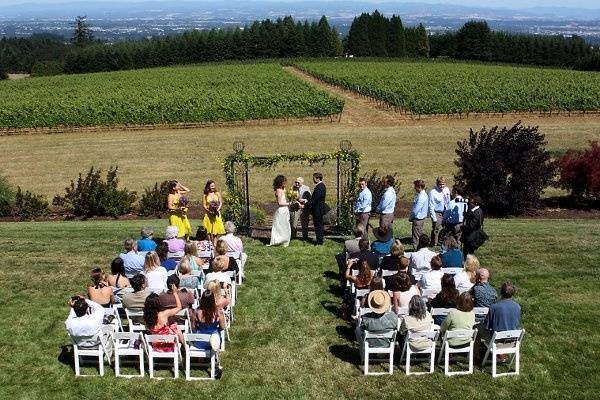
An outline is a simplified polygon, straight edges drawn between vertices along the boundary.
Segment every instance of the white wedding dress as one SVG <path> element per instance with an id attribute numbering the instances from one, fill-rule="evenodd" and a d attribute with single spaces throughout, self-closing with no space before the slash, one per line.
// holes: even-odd
<path id="1" fill-rule="evenodd" d="M 273 221 L 271 235 L 270 246 L 279 245 L 286 247 L 289 245 L 291 234 L 290 217 L 289 206 L 278 206 L 273 216 Z M 286 203 L 283 191 L 280 199 L 277 199 L 277 204 Z"/>

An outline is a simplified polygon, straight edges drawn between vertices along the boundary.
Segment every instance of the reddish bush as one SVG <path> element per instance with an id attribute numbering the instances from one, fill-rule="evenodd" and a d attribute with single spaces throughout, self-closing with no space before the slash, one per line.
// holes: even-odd
<path id="1" fill-rule="evenodd" d="M 561 174 L 559 183 L 561 187 L 571 191 L 572 195 L 592 197 L 600 198 L 600 145 L 595 141 L 590 143 L 591 148 L 584 151 L 569 151 L 560 159 L 559 164 Z"/>

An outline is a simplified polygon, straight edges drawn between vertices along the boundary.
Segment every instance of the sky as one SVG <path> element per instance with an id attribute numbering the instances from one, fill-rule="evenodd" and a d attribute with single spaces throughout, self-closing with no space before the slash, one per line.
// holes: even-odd
<path id="1" fill-rule="evenodd" d="M 600 1 L 596 0 L 575 0 L 567 2 L 563 0 L 530 0 L 526 1 L 512 0 L 408 0 L 406 1 L 398 1 L 399 5 L 403 2 L 449 4 L 455 4 L 467 6 L 483 6 L 497 8 L 513 8 L 517 9 L 543 6 L 548 7 L 589 8 L 600 9 Z M 43 4 L 47 5 L 61 3 L 70 2 L 70 0 L 0 0 L 0 6 L 15 5 L 26 3 Z M 390 0 L 357 0 L 366 3 L 391 2 Z M 134 3 L 141 0 L 120 0 L 119 3 Z M 302 0 L 280 0 L 280 2 L 286 2 L 295 3 L 302 2 Z M 163 3 L 176 2 L 176 0 L 168 1 L 157 1 L 157 3 Z M 323 0 L 328 2 L 335 1 L 343 3 L 343 0 Z M 245 0 L 251 2 L 256 0 Z"/>

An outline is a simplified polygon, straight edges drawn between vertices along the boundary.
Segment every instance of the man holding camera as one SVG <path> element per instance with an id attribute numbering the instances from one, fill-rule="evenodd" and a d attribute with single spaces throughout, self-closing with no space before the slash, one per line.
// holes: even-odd
<path id="1" fill-rule="evenodd" d="M 99 345 L 101 339 L 107 346 L 107 353 L 112 347 L 112 341 L 108 339 L 114 327 L 107 325 L 103 325 L 104 315 L 104 309 L 101 305 L 90 300 L 86 300 L 83 296 L 78 295 L 71 298 L 69 302 L 71 309 L 65 324 L 68 333 L 77 345 L 81 347 L 93 348 Z"/>
<path id="2" fill-rule="evenodd" d="M 467 210 L 468 204 L 468 200 L 463 198 L 463 189 L 457 186 L 454 186 L 452 192 L 452 200 L 449 201 L 448 207 L 443 214 L 443 229 L 440 235 L 443 241 L 447 235 L 452 235 L 460 244 L 461 233 L 461 229 L 464 219 L 464 215 Z"/>

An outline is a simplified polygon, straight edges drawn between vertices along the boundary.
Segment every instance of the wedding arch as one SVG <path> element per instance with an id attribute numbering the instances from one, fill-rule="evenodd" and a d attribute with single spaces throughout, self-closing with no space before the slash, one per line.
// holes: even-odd
<path id="1" fill-rule="evenodd" d="M 353 204 L 358 188 L 361 154 L 352 148 L 350 140 L 341 140 L 339 150 L 328 153 L 314 153 L 310 152 L 294 154 L 278 154 L 267 156 L 259 156 L 250 154 L 244 151 L 246 145 L 241 141 L 236 141 L 233 145 L 234 152 L 226 156 L 222 163 L 225 175 L 227 191 L 225 202 L 230 219 L 234 221 L 239 228 L 240 232 L 250 233 L 251 225 L 249 179 L 250 168 L 261 168 L 270 169 L 283 162 L 296 162 L 309 165 L 322 164 L 332 161 L 336 162 L 337 172 L 337 183 L 335 217 L 335 229 L 346 231 L 350 229 L 354 222 L 353 215 Z"/>

